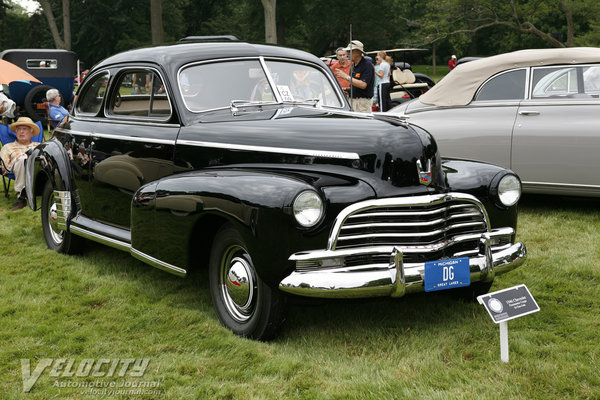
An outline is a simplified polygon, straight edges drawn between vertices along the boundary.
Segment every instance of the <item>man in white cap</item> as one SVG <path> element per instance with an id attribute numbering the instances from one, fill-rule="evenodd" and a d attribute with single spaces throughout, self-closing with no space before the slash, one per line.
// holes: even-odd
<path id="1" fill-rule="evenodd" d="M 18 210 L 25 207 L 27 198 L 25 191 L 25 161 L 27 157 L 26 151 L 35 147 L 40 143 L 32 142 L 32 138 L 40 133 L 40 129 L 29 117 L 20 117 L 17 121 L 10 125 L 10 129 L 15 133 L 17 138 L 15 142 L 9 143 L 3 146 L 0 152 L 0 157 L 3 162 L 3 167 L 14 173 L 15 177 L 14 189 L 18 197 L 17 201 L 13 206 L 12 211 Z"/>
<path id="2" fill-rule="evenodd" d="M 450 71 L 454 69 L 455 68 L 457 63 L 457 59 L 456 55 L 452 55 L 451 58 L 448 63 L 449 69 Z"/>
<path id="3" fill-rule="evenodd" d="M 363 43 L 357 40 L 353 40 L 345 50 L 351 52 L 351 58 L 353 65 L 353 69 L 351 75 L 339 70 L 336 73 L 337 77 L 345 79 L 352 85 L 352 91 L 351 106 L 355 111 L 368 113 L 372 112 L 372 101 L 375 77 L 374 67 L 371 62 L 364 58 L 364 48 Z"/>

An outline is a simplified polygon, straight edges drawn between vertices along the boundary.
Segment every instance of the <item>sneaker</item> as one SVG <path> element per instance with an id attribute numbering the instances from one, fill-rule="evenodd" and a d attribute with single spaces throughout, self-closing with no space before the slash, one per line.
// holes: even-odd
<path id="1" fill-rule="evenodd" d="M 19 197 L 17 201 L 17 203 L 16 201 L 11 209 L 11 211 L 15 211 L 19 210 L 23 208 L 27 205 L 26 199 Z"/>

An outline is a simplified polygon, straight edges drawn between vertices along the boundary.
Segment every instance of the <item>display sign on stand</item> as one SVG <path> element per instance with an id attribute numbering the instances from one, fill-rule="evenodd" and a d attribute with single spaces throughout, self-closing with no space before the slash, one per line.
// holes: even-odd
<path id="1" fill-rule="evenodd" d="M 504 363 L 509 361 L 508 340 L 508 332 L 507 321 L 516 318 L 539 311 L 540 309 L 538 305 L 526 286 L 522 284 L 517 286 L 486 294 L 477 297 L 478 302 L 483 305 L 494 322 L 500 325 L 500 337 L 501 359 Z"/>

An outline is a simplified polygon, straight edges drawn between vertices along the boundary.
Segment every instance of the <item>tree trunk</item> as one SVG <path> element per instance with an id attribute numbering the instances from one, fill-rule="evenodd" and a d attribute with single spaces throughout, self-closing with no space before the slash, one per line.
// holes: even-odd
<path id="1" fill-rule="evenodd" d="M 164 43 L 164 33 L 162 15 L 162 0 L 151 0 L 151 24 L 152 44 L 155 45 Z"/>
<path id="2" fill-rule="evenodd" d="M 574 47 L 574 26 L 572 9 L 568 6 L 566 1 L 563 0 L 559 2 L 558 7 L 565 15 L 567 24 L 567 38 L 565 43 L 567 47 Z"/>
<path id="3" fill-rule="evenodd" d="M 62 0 L 63 16 L 63 30 L 65 49 L 70 51 L 72 46 L 71 35 L 70 12 L 70 0 Z"/>
<path id="4" fill-rule="evenodd" d="M 277 44 L 276 14 L 276 0 L 261 0 L 264 9 L 265 27 L 265 42 L 270 43 Z"/>
<path id="5" fill-rule="evenodd" d="M 58 29 L 56 23 L 49 0 L 39 0 L 40 5 L 41 5 L 48 22 L 50 31 L 54 40 L 56 48 L 61 49 L 68 49 L 66 44 L 61 37 Z"/>

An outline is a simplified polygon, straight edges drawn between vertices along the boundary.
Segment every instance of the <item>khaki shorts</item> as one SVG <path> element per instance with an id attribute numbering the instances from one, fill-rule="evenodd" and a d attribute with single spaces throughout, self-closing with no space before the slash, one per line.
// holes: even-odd
<path id="1" fill-rule="evenodd" d="M 351 101 L 352 109 L 353 107 L 354 111 L 367 113 L 371 113 L 372 111 L 372 99 L 370 98 L 353 98 Z"/>

